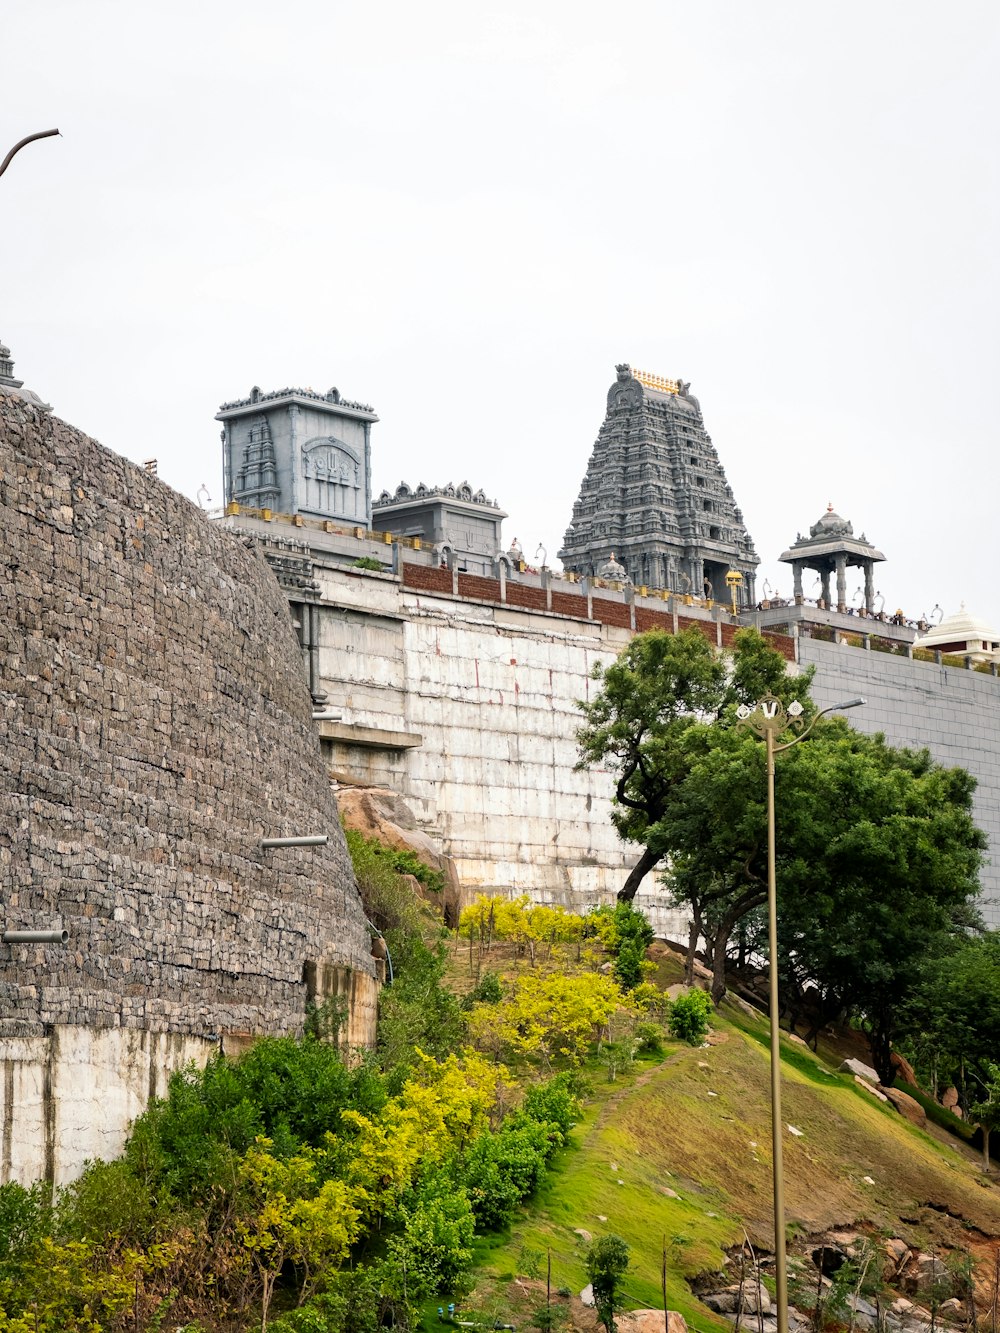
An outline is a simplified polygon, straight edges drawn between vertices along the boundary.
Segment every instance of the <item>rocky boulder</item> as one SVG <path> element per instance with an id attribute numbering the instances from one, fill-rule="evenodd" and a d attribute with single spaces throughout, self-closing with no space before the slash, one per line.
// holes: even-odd
<path id="1" fill-rule="evenodd" d="M 899 1238 L 892 1238 L 884 1240 L 883 1247 L 888 1260 L 888 1264 L 883 1271 L 887 1279 L 896 1275 L 903 1269 L 910 1257 L 910 1251 L 905 1241 Z"/>
<path id="2" fill-rule="evenodd" d="M 734 1313 L 739 1309 L 746 1313 L 769 1313 L 771 1309 L 771 1300 L 768 1290 L 762 1285 L 751 1280 L 744 1283 L 741 1293 L 739 1284 L 730 1286 L 720 1291 L 702 1297 L 703 1303 L 715 1312 L 726 1314 Z"/>
<path id="3" fill-rule="evenodd" d="M 849 1072 L 857 1078 L 861 1078 L 873 1085 L 878 1085 L 880 1081 L 876 1070 L 862 1061 L 854 1058 L 850 1058 L 843 1061 L 839 1068 L 840 1072 Z"/>
<path id="4" fill-rule="evenodd" d="M 615 1322 L 620 1333 L 664 1333 L 664 1311 L 647 1309 L 632 1311 L 617 1317 Z M 687 1324 L 682 1315 L 675 1311 L 668 1311 L 668 1325 L 669 1333 L 687 1333 Z"/>
<path id="5" fill-rule="evenodd" d="M 927 1295 L 934 1287 L 938 1287 L 938 1299 L 945 1293 L 945 1289 L 950 1286 L 951 1276 L 946 1264 L 937 1256 L 927 1253 L 918 1253 L 907 1265 L 901 1284 L 904 1291 L 911 1295 Z"/>
<path id="6" fill-rule="evenodd" d="M 950 1111 L 959 1119 L 963 1119 L 963 1112 L 959 1102 L 959 1094 L 956 1087 L 952 1086 L 945 1090 L 941 1097 L 940 1101 L 942 1106 Z"/>
<path id="7" fill-rule="evenodd" d="M 965 1302 L 953 1297 L 946 1300 L 940 1305 L 937 1312 L 939 1317 L 947 1321 L 955 1323 L 966 1323 L 968 1317 Z"/>
<path id="8" fill-rule="evenodd" d="M 337 789 L 336 795 L 341 818 L 346 828 L 356 831 L 366 838 L 374 839 L 394 850 L 411 852 L 432 869 L 442 874 L 445 881 L 443 893 L 428 893 L 415 880 L 416 890 L 442 909 L 447 924 L 454 927 L 467 898 L 463 891 L 454 862 L 429 835 L 419 829 L 413 811 L 396 792 L 382 788 L 344 788 Z"/>
<path id="9" fill-rule="evenodd" d="M 927 1116 L 922 1106 L 913 1098 L 894 1087 L 880 1086 L 880 1090 L 889 1101 L 905 1118 L 918 1127 L 922 1128 L 926 1126 Z"/>
<path id="10" fill-rule="evenodd" d="M 896 1072 L 896 1076 L 907 1084 L 913 1087 L 919 1086 L 913 1067 L 902 1055 L 894 1051 L 890 1056 L 891 1063 Z"/>

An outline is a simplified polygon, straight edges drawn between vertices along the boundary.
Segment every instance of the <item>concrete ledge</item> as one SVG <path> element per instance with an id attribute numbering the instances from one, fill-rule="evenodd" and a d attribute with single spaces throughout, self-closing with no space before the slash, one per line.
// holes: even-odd
<path id="1" fill-rule="evenodd" d="M 420 747 L 423 743 L 423 736 L 419 734 L 387 730 L 333 721 L 319 721 L 317 725 L 321 738 L 361 747 L 384 750 L 403 750 Z"/>

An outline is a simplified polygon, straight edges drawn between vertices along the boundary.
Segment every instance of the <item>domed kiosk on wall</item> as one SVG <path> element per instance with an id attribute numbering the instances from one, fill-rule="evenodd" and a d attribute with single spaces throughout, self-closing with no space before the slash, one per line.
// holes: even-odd
<path id="1" fill-rule="evenodd" d="M 830 503 L 826 511 L 810 528 L 808 537 L 797 536 L 796 542 L 778 558 L 792 566 L 795 605 L 803 605 L 803 573 L 807 568 L 816 571 L 821 579 L 821 600 L 825 608 L 847 612 L 846 570 L 850 566 L 860 567 L 864 573 L 864 608 L 869 615 L 874 612 L 874 564 L 885 560 L 884 554 L 869 543 L 864 533 L 855 538 L 852 523 L 837 514 Z M 832 604 L 830 582 L 832 573 L 836 575 L 836 602 Z"/>

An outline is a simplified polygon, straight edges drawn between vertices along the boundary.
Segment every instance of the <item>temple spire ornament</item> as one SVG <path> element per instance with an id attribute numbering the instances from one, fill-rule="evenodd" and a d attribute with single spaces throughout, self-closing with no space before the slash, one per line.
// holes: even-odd
<path id="1" fill-rule="evenodd" d="M 559 556 L 568 572 L 605 578 L 609 563 L 617 567 L 614 580 L 752 607 L 757 554 L 688 382 L 638 370 L 623 362 L 616 367 L 617 379 L 607 394 L 607 409 Z"/>
<path id="2" fill-rule="evenodd" d="M 23 381 L 14 377 L 14 363 L 11 356 L 10 348 L 0 342 L 0 392 L 20 398 L 40 410 L 46 412 L 51 410 L 51 405 L 46 403 L 32 391 L 23 387 Z"/>

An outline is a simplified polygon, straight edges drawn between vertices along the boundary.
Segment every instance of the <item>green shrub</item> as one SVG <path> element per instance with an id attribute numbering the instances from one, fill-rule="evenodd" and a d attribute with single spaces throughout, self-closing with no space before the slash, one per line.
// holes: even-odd
<path id="1" fill-rule="evenodd" d="M 625 903 L 618 903 L 613 906 L 601 905 L 589 913 L 585 919 L 585 931 L 589 936 L 597 935 L 612 958 L 617 958 L 625 941 L 632 941 L 643 954 L 653 939 L 653 931 L 644 914 Z"/>
<path id="2" fill-rule="evenodd" d="M 503 987 L 501 979 L 498 973 L 489 970 L 483 973 L 478 983 L 462 1000 L 462 1008 L 467 1010 L 477 1003 L 492 1005 L 500 1003 L 503 998 Z"/>
<path id="3" fill-rule="evenodd" d="M 40 1183 L 26 1189 L 13 1181 L 0 1186 L 0 1277 L 16 1283 L 23 1265 L 33 1263 L 37 1244 L 48 1231 L 52 1212 L 46 1200 L 46 1192 Z"/>
<path id="4" fill-rule="evenodd" d="M 646 951 L 653 938 L 653 931 L 644 915 L 627 904 L 619 903 L 614 906 L 601 905 L 585 917 L 584 927 L 586 935 L 598 937 L 613 961 L 613 976 L 623 990 L 630 991 L 642 983 L 647 969 L 645 962 Z"/>
<path id="5" fill-rule="evenodd" d="M 637 1052 L 648 1054 L 659 1054 L 663 1051 L 662 1032 L 658 1024 L 650 1022 L 642 1022 L 637 1025 L 635 1033 L 636 1047 Z"/>
<path id="6" fill-rule="evenodd" d="M 609 1234 L 595 1241 L 588 1250 L 585 1259 L 586 1270 L 592 1286 L 596 1313 L 608 1333 L 614 1333 L 615 1326 L 614 1313 L 621 1309 L 622 1282 L 630 1266 L 630 1247 L 620 1236 Z"/>
<path id="7" fill-rule="evenodd" d="M 536 1122 L 554 1127 L 561 1137 L 561 1141 L 553 1146 L 552 1151 L 566 1141 L 570 1130 L 581 1113 L 577 1078 L 572 1072 L 566 1071 L 545 1082 L 532 1086 L 526 1094 L 522 1110 L 524 1116 Z"/>
<path id="8" fill-rule="evenodd" d="M 360 893 L 368 916 L 374 925 L 383 933 L 399 928 L 412 935 L 421 935 L 425 927 L 427 909 L 422 907 L 407 884 L 400 878 L 401 874 L 412 874 L 427 888 L 437 891 L 444 887 L 444 875 L 429 868 L 411 852 L 398 852 L 373 839 L 369 839 L 356 830 L 345 829 L 345 835 Z"/>
<path id="9" fill-rule="evenodd" d="M 712 1011 L 711 999 L 707 992 L 695 988 L 681 995 L 671 1004 L 668 1016 L 668 1027 L 672 1036 L 696 1046 L 701 1043 L 708 1031 L 710 1015 Z"/>
<path id="10" fill-rule="evenodd" d="M 644 975 L 645 950 L 641 951 L 637 942 L 633 939 L 625 939 L 622 943 L 613 966 L 613 975 L 623 991 L 631 991 L 642 982 Z"/>
<path id="11" fill-rule="evenodd" d="M 549 1126 L 529 1119 L 522 1114 L 515 1113 L 506 1120 L 498 1131 L 482 1133 L 474 1142 L 466 1155 L 463 1165 L 463 1178 L 479 1230 L 499 1231 L 511 1221 L 520 1202 L 533 1193 L 544 1176 L 546 1164 L 554 1149 Z"/>
<path id="12" fill-rule="evenodd" d="M 409 1274 L 419 1273 L 426 1294 L 454 1290 L 471 1266 L 475 1220 L 468 1196 L 456 1183 L 451 1173 L 442 1169 L 427 1173 L 405 1197 L 396 1210 L 393 1221 L 402 1223 L 402 1233 L 390 1242 L 390 1250 L 394 1250 L 397 1260 L 405 1260 L 405 1267 Z"/>
<path id="13" fill-rule="evenodd" d="M 383 564 L 379 559 L 369 556 L 362 556 L 352 562 L 352 568 L 378 572 L 382 572 L 385 568 Z"/>
<path id="14" fill-rule="evenodd" d="M 408 850 L 395 850 L 386 848 L 381 854 L 386 855 L 397 873 L 412 876 L 425 888 L 433 892 L 442 892 L 446 882 L 445 873 L 433 869 L 413 852 Z"/>
<path id="15" fill-rule="evenodd" d="M 100 1242 L 111 1235 L 135 1245 L 146 1245 L 156 1240 L 157 1223 L 164 1219 L 165 1211 L 162 1202 L 158 1204 L 149 1185 L 138 1177 L 125 1159 L 109 1162 L 91 1161 L 77 1180 L 60 1192 L 55 1212 L 54 1231 L 63 1239 Z"/>

